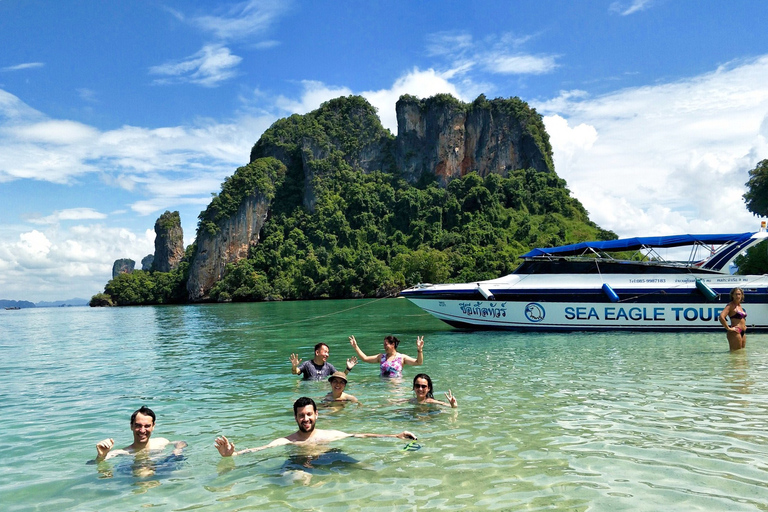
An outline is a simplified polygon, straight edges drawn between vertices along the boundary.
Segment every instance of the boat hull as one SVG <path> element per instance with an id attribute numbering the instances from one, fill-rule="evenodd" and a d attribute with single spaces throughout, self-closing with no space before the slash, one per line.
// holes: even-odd
<path id="1" fill-rule="evenodd" d="M 719 315 L 726 304 L 706 302 L 697 304 L 688 302 L 674 303 L 643 303 L 637 302 L 624 304 L 587 302 L 498 301 L 494 300 L 448 300 L 408 297 L 410 301 L 430 314 L 454 327 L 468 329 L 518 330 L 525 331 L 574 331 L 587 330 L 598 331 L 621 330 L 660 331 L 725 331 L 719 321 Z M 744 304 L 748 311 L 747 326 L 748 332 L 768 332 L 768 303 Z"/>

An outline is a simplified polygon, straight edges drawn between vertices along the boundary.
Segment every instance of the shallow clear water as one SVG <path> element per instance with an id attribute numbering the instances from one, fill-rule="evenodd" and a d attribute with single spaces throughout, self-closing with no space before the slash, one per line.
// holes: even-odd
<path id="1" fill-rule="evenodd" d="M 65 308 L 0 311 L 0 409 L 4 413 L 0 439 L 0 502 L 3 510 L 242 510 L 753 510 L 768 510 L 768 335 L 750 335 L 746 351 L 729 354 L 724 334 L 589 333 L 541 334 L 454 331 L 404 300 L 271 303 L 101 309 Z M 318 427 L 353 432 L 396 433 L 406 429 L 418 434 L 420 450 L 403 450 L 407 442 L 396 439 L 347 439 L 332 444 L 330 453 L 313 460 L 294 447 L 282 447 L 222 460 L 212 442 L 222 432 L 240 448 L 256 447 L 296 430 L 290 404 L 302 394 L 320 399 L 330 388 L 326 382 L 302 382 L 290 374 L 289 353 L 310 359 L 315 342 L 328 342 L 335 366 L 354 354 L 346 339 L 353 333 L 367 354 L 380 352 L 384 335 L 395 334 L 403 341 L 399 351 L 415 356 L 415 336 L 425 336 L 425 366 L 405 368 L 403 382 L 381 380 L 376 365 L 361 363 L 351 372 L 348 389 L 363 405 L 321 410 Z M 189 442 L 183 461 L 155 461 L 154 475 L 146 476 L 132 457 L 119 457 L 101 465 L 85 464 L 95 456 L 95 442 L 112 436 L 118 446 L 130 445 L 129 415 L 143 403 L 159 414 L 154 436 Z M 407 404 L 412 377 L 423 370 L 432 376 L 438 399 L 449 387 L 458 398 L 460 409 L 420 409 Z"/>

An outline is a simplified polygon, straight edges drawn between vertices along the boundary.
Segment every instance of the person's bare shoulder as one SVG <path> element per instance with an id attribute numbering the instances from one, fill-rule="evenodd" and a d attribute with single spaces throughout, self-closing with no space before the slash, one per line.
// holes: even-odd
<path id="1" fill-rule="evenodd" d="M 160 450 L 165 448 L 170 442 L 167 438 L 154 438 L 150 439 L 149 446 L 149 450 Z"/>

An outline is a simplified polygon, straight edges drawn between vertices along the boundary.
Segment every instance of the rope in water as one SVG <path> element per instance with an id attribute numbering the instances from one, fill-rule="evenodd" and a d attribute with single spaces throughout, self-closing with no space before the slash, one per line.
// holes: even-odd
<path id="1" fill-rule="evenodd" d="M 273 325 L 269 325 L 270 328 L 275 327 L 281 327 L 305 322 L 312 321 L 323 318 L 346 312 L 363 307 L 370 305 L 385 299 L 389 297 L 383 297 L 378 299 L 362 304 L 355 306 L 342 310 L 337 311 L 322 315 L 318 315 L 310 318 L 307 318 L 286 323 Z"/>

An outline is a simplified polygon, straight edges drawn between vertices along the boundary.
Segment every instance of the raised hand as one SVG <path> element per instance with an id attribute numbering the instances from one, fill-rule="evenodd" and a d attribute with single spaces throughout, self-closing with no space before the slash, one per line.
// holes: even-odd
<path id="1" fill-rule="evenodd" d="M 451 390 L 449 389 L 445 394 L 446 398 L 450 404 L 452 408 L 457 408 L 457 401 L 455 397 L 452 394 Z"/>
<path id="2" fill-rule="evenodd" d="M 358 362 L 358 361 L 357 357 L 354 357 L 347 359 L 346 366 L 346 368 L 348 371 L 352 369 Z"/>
<path id="3" fill-rule="evenodd" d="M 292 366 L 294 369 L 298 367 L 301 361 L 297 354 L 293 353 L 290 355 L 290 359 Z"/>
<path id="4" fill-rule="evenodd" d="M 100 442 L 96 444 L 98 456 L 96 457 L 99 459 L 103 459 L 109 452 L 114 446 L 114 441 L 111 437 Z"/>
<path id="5" fill-rule="evenodd" d="M 417 348 L 417 349 L 420 353 L 423 349 L 424 343 L 423 336 L 417 336 L 416 344 Z"/>
<path id="6" fill-rule="evenodd" d="M 357 342 L 354 336 L 350 336 L 349 339 L 350 343 L 352 347 L 357 348 Z"/>
<path id="7" fill-rule="evenodd" d="M 221 436 L 215 439 L 215 446 L 219 452 L 222 457 L 231 457 L 235 452 L 235 445 L 229 441 L 225 436 Z"/>

